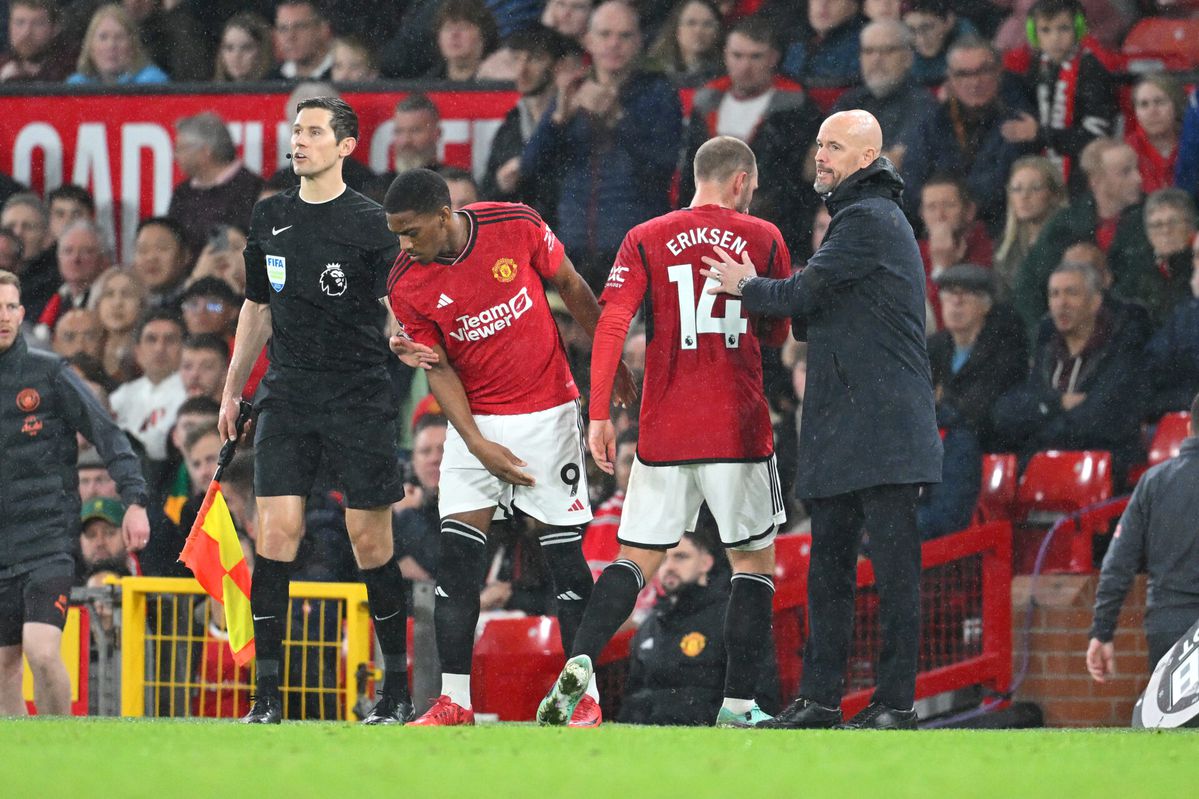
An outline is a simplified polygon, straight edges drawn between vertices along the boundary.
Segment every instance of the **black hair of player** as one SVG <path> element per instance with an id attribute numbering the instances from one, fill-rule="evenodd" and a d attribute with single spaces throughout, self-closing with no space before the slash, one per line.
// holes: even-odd
<path id="1" fill-rule="evenodd" d="M 176 308 L 169 306 L 150 308 L 140 319 L 135 329 L 134 342 L 139 344 L 147 326 L 151 323 L 157 321 L 167 321 L 177 326 L 179 330 L 181 340 L 186 334 L 186 328 L 179 312 Z"/>
<path id="2" fill-rule="evenodd" d="M 194 396 L 186 399 L 179 407 L 176 413 L 176 418 L 188 414 L 219 414 L 220 410 L 220 403 L 208 396 Z"/>
<path id="3" fill-rule="evenodd" d="M 182 347 L 187 350 L 197 351 L 204 350 L 212 351 L 220 356 L 224 362 L 228 363 L 230 355 L 229 347 L 227 341 L 218 335 L 210 333 L 192 335 L 184 340 Z"/>
<path id="4" fill-rule="evenodd" d="M 45 198 L 47 207 L 51 206 L 55 200 L 63 199 L 78 203 L 84 207 L 89 215 L 95 216 L 95 202 L 92 194 L 85 188 L 72 184 L 62 184 L 48 193 Z"/>
<path id="5" fill-rule="evenodd" d="M 348 103 L 337 97 L 322 96 L 305 100 L 297 104 L 297 113 L 303 110 L 311 108 L 326 110 L 330 112 L 330 126 L 333 131 L 337 144 L 347 138 L 359 139 L 359 123 L 357 115 Z"/>
<path id="6" fill-rule="evenodd" d="M 446 180 L 437 172 L 422 168 L 406 170 L 394 179 L 387 191 L 384 200 L 384 209 L 387 214 L 414 212 L 421 215 L 439 213 L 442 209 L 450 206 L 450 194 Z"/>

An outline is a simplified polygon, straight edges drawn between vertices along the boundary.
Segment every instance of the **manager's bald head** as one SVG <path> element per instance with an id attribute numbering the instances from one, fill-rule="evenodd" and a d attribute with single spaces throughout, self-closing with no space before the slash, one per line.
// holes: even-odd
<path id="1" fill-rule="evenodd" d="M 817 141 L 815 190 L 822 195 L 832 191 L 846 178 L 876 160 L 882 149 L 882 131 L 877 119 L 867 111 L 855 109 L 836 113 L 826 119 L 819 130 Z"/>

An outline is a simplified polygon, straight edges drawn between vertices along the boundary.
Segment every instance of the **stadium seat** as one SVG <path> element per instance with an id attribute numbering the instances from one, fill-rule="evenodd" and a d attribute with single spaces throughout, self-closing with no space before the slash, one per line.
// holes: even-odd
<path id="1" fill-rule="evenodd" d="M 1051 450 L 1034 454 L 1019 482 L 1016 499 L 1018 514 L 1029 524 L 1051 523 L 1062 515 L 1105 500 L 1112 496 L 1112 455 L 1105 451 L 1063 451 Z"/>
<path id="2" fill-rule="evenodd" d="M 1164 415 L 1159 421 L 1149 450 L 1148 459 L 1149 466 L 1157 465 L 1178 455 L 1180 445 L 1184 439 L 1188 437 L 1188 427 L 1191 415 L 1187 412 L 1177 412 Z"/>
<path id="3" fill-rule="evenodd" d="M 1123 44 L 1122 51 L 1128 58 L 1128 69 L 1134 73 L 1156 69 L 1182 70 L 1192 69 L 1199 65 L 1199 19 L 1146 18 L 1139 21 L 1128 33 Z"/>
<path id="4" fill-rule="evenodd" d="M 992 521 L 1007 520 L 1011 518 L 1016 495 L 1018 478 L 1017 457 L 1011 453 L 989 453 L 983 455 L 982 474 L 982 485 L 975 513 L 975 523 L 980 524 Z"/>

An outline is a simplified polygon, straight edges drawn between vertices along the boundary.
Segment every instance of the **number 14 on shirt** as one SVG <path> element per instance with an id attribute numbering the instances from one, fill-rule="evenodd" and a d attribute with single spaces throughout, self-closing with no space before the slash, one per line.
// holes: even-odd
<path id="1" fill-rule="evenodd" d="M 725 316 L 717 318 L 713 314 L 716 296 L 702 289 L 697 305 L 694 281 L 695 268 L 691 263 L 668 266 L 667 273 L 669 280 L 677 285 L 679 308 L 681 349 L 696 349 L 698 334 L 716 334 L 723 337 L 726 348 L 734 349 L 739 346 L 741 336 L 747 332 L 748 327 L 747 320 L 741 316 L 741 301 L 729 298 L 725 304 Z M 705 280 L 704 289 L 718 283 L 710 278 Z"/>

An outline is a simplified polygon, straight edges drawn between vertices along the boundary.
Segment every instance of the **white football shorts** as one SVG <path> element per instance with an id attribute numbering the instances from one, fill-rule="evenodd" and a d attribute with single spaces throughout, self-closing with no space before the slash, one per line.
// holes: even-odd
<path id="1" fill-rule="evenodd" d="M 506 447 L 528 464 L 523 470 L 532 475 L 535 481 L 534 486 L 514 486 L 492 475 L 468 450 L 463 440 L 451 423 L 448 427 L 441 467 L 439 493 L 439 513 L 441 517 L 496 506 L 496 519 L 511 516 L 514 506 L 535 519 L 552 526 L 579 526 L 592 520 L 584 458 L 583 425 L 580 404 L 576 400 L 539 412 L 511 415 L 475 415 L 474 419 L 484 438 Z"/>
<path id="2" fill-rule="evenodd" d="M 728 462 L 649 466 L 636 459 L 633 464 L 618 531 L 618 539 L 622 544 L 663 549 L 675 546 L 685 531 L 694 531 L 701 505 L 706 501 L 718 527 L 722 544 L 727 548 L 748 551 L 763 549 L 772 543 L 786 515 L 774 455 L 767 460 L 756 462 Z"/>

